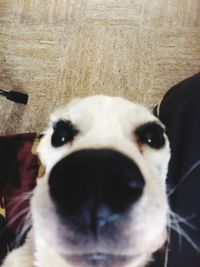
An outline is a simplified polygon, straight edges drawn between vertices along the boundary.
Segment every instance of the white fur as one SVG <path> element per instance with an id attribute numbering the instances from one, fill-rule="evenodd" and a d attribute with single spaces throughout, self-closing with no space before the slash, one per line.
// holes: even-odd
<path id="1" fill-rule="evenodd" d="M 64 107 L 57 110 L 51 117 L 51 122 L 42 139 L 38 149 L 41 161 L 45 165 L 46 171 L 43 177 L 38 180 L 38 184 L 34 191 L 31 203 L 31 209 L 33 220 L 33 228 L 24 246 L 12 252 L 7 258 L 3 266 L 4 267 L 74 267 L 66 260 L 60 256 L 76 253 L 78 254 L 85 253 L 92 253 L 98 251 L 111 254 L 140 255 L 124 267 L 144 267 L 151 257 L 152 253 L 160 248 L 166 240 L 166 231 L 168 211 L 168 204 L 166 194 L 165 181 L 170 152 L 168 139 L 165 135 L 166 142 L 165 146 L 161 149 L 156 150 L 146 145 L 139 145 L 133 131 L 142 124 L 153 121 L 159 121 L 146 108 L 124 99 L 116 97 L 100 96 L 92 96 L 83 99 L 79 99 Z M 126 227 L 122 226 L 121 232 L 124 238 L 114 248 L 110 243 L 102 242 L 81 247 L 76 251 L 65 243 L 63 237 L 70 237 L 74 235 L 58 220 L 54 205 L 49 195 L 48 184 L 48 177 L 53 166 L 63 158 L 73 152 L 86 148 L 111 148 L 122 153 L 132 159 L 137 164 L 145 179 L 145 188 L 142 196 L 135 206 L 130 214 L 130 221 L 127 222 Z M 51 144 L 51 136 L 53 132 L 52 124 L 61 119 L 72 121 L 80 131 L 75 140 L 71 143 L 58 148 L 53 148 Z"/>

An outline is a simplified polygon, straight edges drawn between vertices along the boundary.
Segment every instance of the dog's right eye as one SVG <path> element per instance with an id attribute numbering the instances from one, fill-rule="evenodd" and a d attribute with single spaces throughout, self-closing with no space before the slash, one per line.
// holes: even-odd
<path id="1" fill-rule="evenodd" d="M 53 131 L 54 129 L 52 136 L 51 142 L 53 147 L 59 147 L 67 143 L 71 142 L 78 133 L 79 132 L 75 126 L 70 122 L 72 121 L 65 120 L 67 121 L 61 120 L 57 122 L 53 125 Z"/>

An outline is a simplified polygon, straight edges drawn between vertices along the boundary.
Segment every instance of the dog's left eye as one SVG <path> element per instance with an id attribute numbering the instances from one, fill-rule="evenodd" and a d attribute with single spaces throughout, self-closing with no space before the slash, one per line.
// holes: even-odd
<path id="1" fill-rule="evenodd" d="M 79 131 L 76 128 L 71 122 L 72 121 L 65 120 L 67 121 L 61 120 L 57 122 L 53 125 L 53 130 L 54 130 L 51 141 L 53 147 L 59 147 L 69 142 L 73 141 L 74 137 L 78 134 Z"/>
<path id="2" fill-rule="evenodd" d="M 136 135 L 139 142 L 139 143 L 146 144 L 151 147 L 157 149 L 161 148 L 165 145 L 164 129 L 161 125 L 156 122 L 149 122 L 151 123 L 147 123 L 139 127 L 136 131 Z"/>

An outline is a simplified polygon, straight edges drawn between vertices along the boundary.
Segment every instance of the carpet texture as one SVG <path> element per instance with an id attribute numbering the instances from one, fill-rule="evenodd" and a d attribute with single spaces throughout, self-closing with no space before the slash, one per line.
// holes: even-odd
<path id="1" fill-rule="evenodd" d="M 0 134 L 11 134 L 29 131 L 41 132 L 46 125 L 48 114 L 56 107 L 65 103 L 74 97 L 95 94 L 119 95 L 144 104 L 150 107 L 154 106 L 162 97 L 169 87 L 200 70 L 200 0 L 194 0 L 60 0 L 0 0 L 0 88 L 25 92 L 29 94 L 29 102 L 27 106 L 17 105 L 0 97 Z"/>

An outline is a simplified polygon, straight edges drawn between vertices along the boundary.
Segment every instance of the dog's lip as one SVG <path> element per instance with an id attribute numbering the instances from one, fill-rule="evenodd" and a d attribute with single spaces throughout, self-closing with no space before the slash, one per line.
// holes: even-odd
<path id="1" fill-rule="evenodd" d="M 80 254 L 72 254 L 65 256 L 65 259 L 73 266 L 89 267 L 87 266 L 95 267 L 121 267 L 126 266 L 128 263 L 138 257 L 140 255 L 130 256 L 126 255 L 110 254 L 98 252 L 94 252 L 96 253 Z"/>

